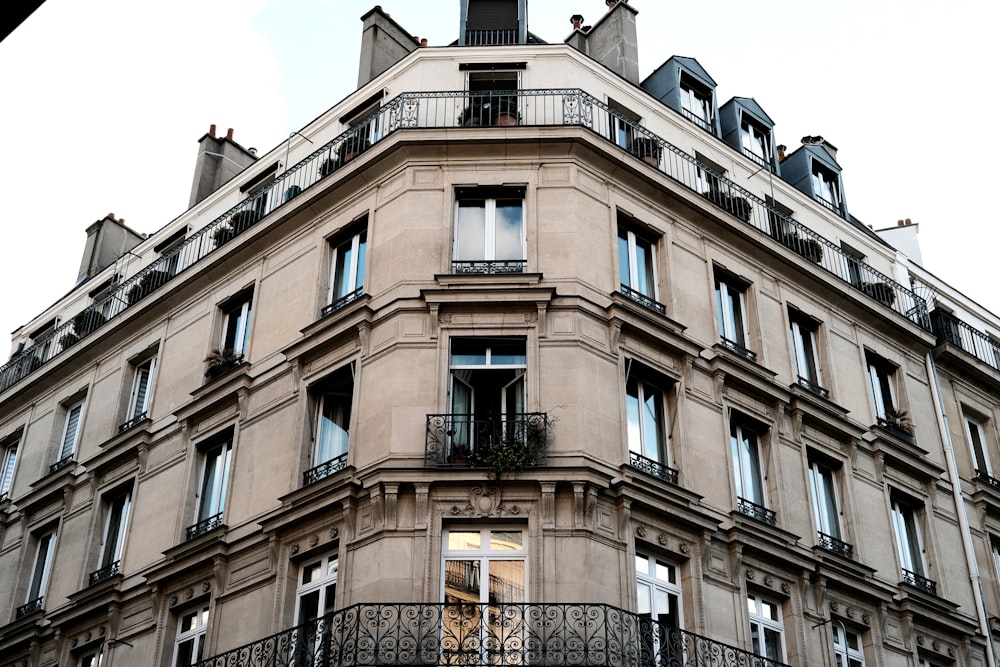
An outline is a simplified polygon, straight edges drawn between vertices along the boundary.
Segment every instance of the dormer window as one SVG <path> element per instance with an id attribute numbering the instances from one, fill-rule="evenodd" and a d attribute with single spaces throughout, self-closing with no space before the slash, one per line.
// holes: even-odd
<path id="1" fill-rule="evenodd" d="M 744 155 L 765 166 L 770 166 L 772 162 L 770 146 L 770 137 L 768 131 L 744 115 L 741 120 L 740 133 L 740 141 Z"/>
<path id="2" fill-rule="evenodd" d="M 836 213 L 840 214 L 842 207 L 842 198 L 840 190 L 838 175 L 814 160 L 812 166 L 811 177 L 814 197 Z"/>
<path id="3" fill-rule="evenodd" d="M 681 104 L 683 115 L 694 122 L 705 130 L 712 132 L 714 128 L 712 92 L 703 88 L 684 73 L 682 72 L 680 82 Z"/>

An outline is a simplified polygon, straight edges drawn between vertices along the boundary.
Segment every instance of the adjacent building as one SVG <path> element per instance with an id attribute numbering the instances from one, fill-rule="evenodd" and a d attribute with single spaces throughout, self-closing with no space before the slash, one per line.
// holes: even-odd
<path id="1" fill-rule="evenodd" d="M 851 214 L 835 147 L 821 136 L 804 137 L 795 151 L 779 144 L 771 117 L 753 96 L 716 100 L 716 83 L 697 58 L 675 56 L 640 81 L 636 48 L 637 6 L 610 0 L 590 27 L 577 14 L 569 38 L 550 44 L 527 30 L 527 0 L 462 0 L 455 44 L 423 46 L 377 6 L 364 16 L 358 89 L 278 147 L 259 155 L 213 129 L 200 139 L 190 209 L 147 238 L 110 215 L 91 226 L 77 286 L 14 334 L 12 358 L 0 371 L 0 665 L 682 665 L 995 666 L 1000 560 L 1000 320 L 924 269 L 911 242 L 916 226 L 876 233 Z"/>

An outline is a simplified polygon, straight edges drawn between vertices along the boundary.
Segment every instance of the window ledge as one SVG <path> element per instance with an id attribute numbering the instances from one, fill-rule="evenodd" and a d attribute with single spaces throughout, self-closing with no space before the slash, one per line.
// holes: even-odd
<path id="1" fill-rule="evenodd" d="M 481 286 L 493 286 L 502 287 L 515 286 L 520 287 L 529 286 L 533 287 L 538 285 L 542 277 L 542 273 L 516 272 L 490 272 L 466 272 L 442 274 L 435 274 L 435 280 L 443 287 L 458 287 L 470 285 Z"/>

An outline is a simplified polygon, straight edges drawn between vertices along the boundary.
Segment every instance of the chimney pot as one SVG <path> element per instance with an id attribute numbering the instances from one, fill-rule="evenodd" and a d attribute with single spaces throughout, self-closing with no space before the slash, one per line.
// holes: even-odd
<path id="1" fill-rule="evenodd" d="M 580 30 L 585 17 L 579 14 L 574 14 L 570 19 L 574 30 Z"/>
<path id="2" fill-rule="evenodd" d="M 254 147 L 249 147 L 247 150 L 250 155 L 255 156 L 257 155 L 257 149 Z"/>
<path id="3" fill-rule="evenodd" d="M 213 138 L 215 138 L 216 134 L 216 125 L 211 123 L 209 131 L 209 135 Z"/>
<path id="4" fill-rule="evenodd" d="M 420 46 L 423 47 L 427 47 L 428 45 L 428 39 L 426 38 L 421 38 L 420 42 Z"/>
<path id="5" fill-rule="evenodd" d="M 228 128 L 227 132 L 226 139 L 232 141 L 233 139 L 233 132 L 234 132 L 233 128 Z"/>
<path id="6" fill-rule="evenodd" d="M 905 219 L 906 225 L 911 225 L 912 223 L 910 218 L 907 218 Z"/>
<path id="7" fill-rule="evenodd" d="M 779 162 L 785 160 L 785 155 L 787 148 L 787 146 L 783 144 L 779 144 L 777 147 L 778 155 Z"/>

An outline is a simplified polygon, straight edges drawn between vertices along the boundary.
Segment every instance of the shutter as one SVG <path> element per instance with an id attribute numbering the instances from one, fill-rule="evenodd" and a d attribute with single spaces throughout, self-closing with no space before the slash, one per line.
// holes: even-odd
<path id="1" fill-rule="evenodd" d="M 72 408 L 67 416 L 66 427 L 59 460 L 65 459 L 66 457 L 71 456 L 74 452 L 77 436 L 82 409 L 82 403 L 76 405 Z"/>

